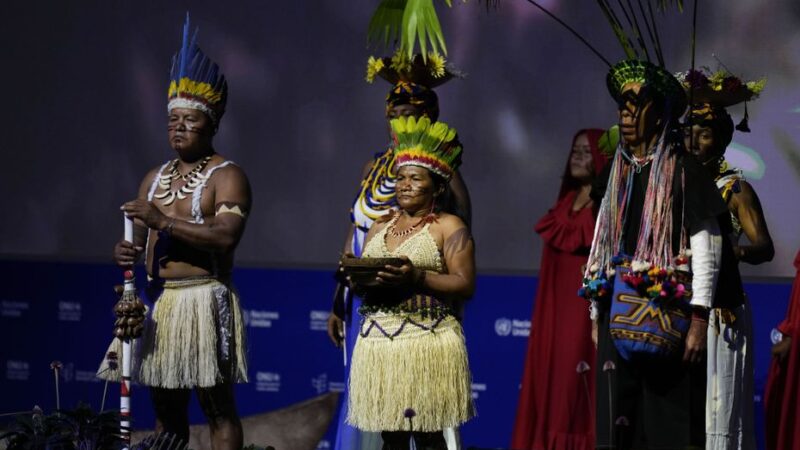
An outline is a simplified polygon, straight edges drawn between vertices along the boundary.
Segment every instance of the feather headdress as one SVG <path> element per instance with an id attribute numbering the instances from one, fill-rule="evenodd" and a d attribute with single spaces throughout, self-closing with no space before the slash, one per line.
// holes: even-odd
<path id="1" fill-rule="evenodd" d="M 407 165 L 411 165 L 423 167 L 449 180 L 461 162 L 462 147 L 456 138 L 456 130 L 441 122 L 432 123 L 429 118 L 424 116 L 417 119 L 412 116 L 404 116 L 391 120 L 392 133 L 396 136 L 395 155 L 395 167 L 399 168 Z"/>
<path id="2" fill-rule="evenodd" d="M 227 97 L 227 83 L 217 64 L 208 58 L 201 50 L 197 44 L 197 28 L 189 39 L 190 21 L 188 12 L 183 28 L 181 47 L 173 58 L 172 63 L 168 93 L 168 111 L 177 108 L 188 108 L 200 110 L 209 116 L 216 127 L 225 111 Z"/>

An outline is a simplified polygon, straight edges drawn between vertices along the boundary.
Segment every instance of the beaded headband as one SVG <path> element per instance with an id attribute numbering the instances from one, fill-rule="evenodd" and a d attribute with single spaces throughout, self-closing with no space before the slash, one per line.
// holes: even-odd
<path id="1" fill-rule="evenodd" d="M 663 68 L 646 61 L 636 60 L 624 60 L 613 66 L 607 74 L 606 83 L 610 94 L 618 103 L 624 100 L 622 95 L 624 86 L 630 83 L 639 83 L 653 90 L 661 95 L 667 100 L 672 102 L 673 111 L 682 112 L 688 106 L 684 90 L 679 82 L 673 75 Z"/>

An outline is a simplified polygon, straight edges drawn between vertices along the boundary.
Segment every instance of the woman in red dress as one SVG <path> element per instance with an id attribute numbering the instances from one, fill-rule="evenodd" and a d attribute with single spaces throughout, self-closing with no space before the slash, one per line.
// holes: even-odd
<path id="1" fill-rule="evenodd" d="M 596 210 L 589 196 L 593 179 L 604 166 L 606 159 L 598 150 L 598 142 L 603 130 L 587 129 L 578 132 L 575 136 L 556 205 L 534 227 L 545 243 L 540 267 L 538 291 L 534 305 L 532 325 L 511 446 L 515 449 L 558 450 L 589 450 L 594 448 L 594 373 L 595 349 L 591 336 L 591 324 L 587 302 L 576 295 L 582 280 L 581 268 L 586 262 L 593 238 Z"/>
<path id="2" fill-rule="evenodd" d="M 800 347 L 798 346 L 800 334 L 800 251 L 793 262 L 797 271 L 785 320 L 777 328 L 783 338 L 772 348 L 773 357 L 769 371 L 765 392 L 766 426 L 766 444 L 767 450 L 800 449 L 800 388 Z"/>

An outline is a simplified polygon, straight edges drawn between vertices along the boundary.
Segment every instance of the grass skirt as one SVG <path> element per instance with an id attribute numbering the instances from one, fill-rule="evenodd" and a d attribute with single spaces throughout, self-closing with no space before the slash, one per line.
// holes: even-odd
<path id="1" fill-rule="evenodd" d="M 133 381 L 150 386 L 172 389 L 182 388 L 209 387 L 225 382 L 247 382 L 247 372 L 245 350 L 245 335 L 238 295 L 224 284 L 212 278 L 166 281 L 145 326 L 143 337 L 134 341 L 131 373 Z M 120 379 L 121 369 L 109 370 L 105 360 L 98 371 L 98 377 L 115 381 Z M 121 360 L 122 354 L 121 340 L 115 338 L 107 351 L 115 351 Z"/>
<path id="2" fill-rule="evenodd" d="M 410 422 L 405 416 L 405 411 L 410 408 L 414 410 L 413 431 L 431 432 L 460 425 L 475 415 L 471 392 L 471 382 L 464 336 L 459 322 L 451 315 L 435 318 L 418 314 L 399 314 L 377 313 L 365 316 L 353 353 L 349 384 L 350 393 L 347 422 L 363 431 L 390 431 L 411 430 Z"/>

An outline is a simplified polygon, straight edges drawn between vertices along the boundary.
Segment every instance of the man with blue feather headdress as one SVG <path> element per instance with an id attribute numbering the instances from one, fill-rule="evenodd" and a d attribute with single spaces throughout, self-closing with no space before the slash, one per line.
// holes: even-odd
<path id="1" fill-rule="evenodd" d="M 136 222 L 134 243 L 121 240 L 115 245 L 114 258 L 118 265 L 129 268 L 144 254 L 149 280 L 148 293 L 154 303 L 142 337 L 135 347 L 132 374 L 134 380 L 149 387 L 156 415 L 156 431 L 173 435 L 187 445 L 189 441 L 188 404 L 192 390 L 196 392 L 202 409 L 209 422 L 213 449 L 242 449 L 242 426 L 235 407 L 234 384 L 247 381 L 243 320 L 238 297 L 231 285 L 234 252 L 243 233 L 251 204 L 251 191 L 247 177 L 240 167 L 215 152 L 212 142 L 226 108 L 227 83 L 218 66 L 201 51 L 196 42 L 197 32 L 190 36 L 189 18 L 187 14 L 181 47 L 173 59 L 168 95 L 168 139 L 177 157 L 151 170 L 142 181 L 137 198 L 122 205 L 121 209 Z"/>

